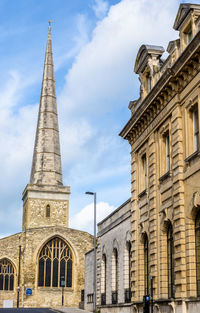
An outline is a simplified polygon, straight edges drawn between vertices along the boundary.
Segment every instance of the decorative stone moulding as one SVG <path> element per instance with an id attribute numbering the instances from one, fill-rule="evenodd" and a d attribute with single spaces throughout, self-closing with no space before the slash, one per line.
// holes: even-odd
<path id="1" fill-rule="evenodd" d="M 200 32 L 198 32 L 191 42 L 189 46 L 187 46 L 183 52 L 173 65 L 171 68 L 167 68 L 166 70 L 143 101 L 137 109 L 134 114 L 119 135 L 121 136 L 129 141 L 133 145 L 142 133 L 152 122 L 159 114 L 162 110 L 170 102 L 173 97 L 182 91 L 185 87 L 197 74 L 200 70 Z M 133 101 L 135 106 L 137 102 Z M 141 99 L 138 100 L 140 103 Z"/>

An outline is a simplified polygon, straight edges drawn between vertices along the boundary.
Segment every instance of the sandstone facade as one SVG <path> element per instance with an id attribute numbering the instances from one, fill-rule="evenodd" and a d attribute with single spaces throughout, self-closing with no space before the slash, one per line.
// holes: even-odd
<path id="1" fill-rule="evenodd" d="M 143 312 L 143 296 L 151 294 L 150 276 L 153 280 L 154 312 L 200 312 L 199 291 L 199 237 L 198 222 L 200 207 L 199 195 L 200 191 L 199 133 L 200 83 L 200 5 L 181 4 L 174 25 L 174 29 L 179 31 L 180 38 L 169 43 L 168 48 L 169 56 L 164 62 L 161 57 L 164 48 L 155 46 L 142 46 L 139 50 L 135 65 L 135 72 L 139 75 L 141 83 L 140 98 L 129 105 L 132 115 L 120 135 L 129 141 L 131 148 L 131 172 L 132 176 L 131 183 L 132 197 L 131 195 L 132 249 L 131 272 L 132 281 L 131 286 L 134 312 Z"/>

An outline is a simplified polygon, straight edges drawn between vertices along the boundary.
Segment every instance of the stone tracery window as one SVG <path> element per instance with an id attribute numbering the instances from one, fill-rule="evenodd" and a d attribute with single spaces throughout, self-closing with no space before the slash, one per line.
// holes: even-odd
<path id="1" fill-rule="evenodd" d="M 72 287 L 72 254 L 71 250 L 67 244 L 61 239 L 57 237 L 55 237 L 45 244 L 40 253 L 39 258 L 38 287 L 61 287 L 61 280 L 65 280 L 65 287 Z"/>
<path id="2" fill-rule="evenodd" d="M 13 290 L 14 288 L 14 268 L 10 261 L 8 259 L 4 258 L 5 259 L 0 260 L 0 290 Z"/>

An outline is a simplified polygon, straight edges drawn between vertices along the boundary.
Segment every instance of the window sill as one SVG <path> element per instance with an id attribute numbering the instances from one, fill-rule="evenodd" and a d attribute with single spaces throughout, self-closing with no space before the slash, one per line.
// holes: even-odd
<path id="1" fill-rule="evenodd" d="M 143 190 L 143 191 L 138 194 L 138 198 L 140 199 L 141 198 L 145 195 L 146 195 L 146 189 Z"/>
<path id="2" fill-rule="evenodd" d="M 199 150 L 197 150 L 194 152 L 185 159 L 185 161 L 186 163 L 192 160 L 196 157 L 199 156 L 200 152 Z"/>
<path id="3" fill-rule="evenodd" d="M 159 178 L 159 182 L 161 183 L 166 179 L 169 177 L 171 177 L 171 172 L 169 171 L 167 172 Z"/>

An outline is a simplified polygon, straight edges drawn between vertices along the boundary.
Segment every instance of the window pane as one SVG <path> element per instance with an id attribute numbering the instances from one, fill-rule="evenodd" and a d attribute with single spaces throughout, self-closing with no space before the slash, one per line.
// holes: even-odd
<path id="1" fill-rule="evenodd" d="M 42 259 L 40 259 L 39 264 L 39 275 L 38 282 L 38 286 L 44 286 L 44 260 Z"/>
<path id="2" fill-rule="evenodd" d="M 148 295 L 149 293 L 149 271 L 148 256 L 148 240 L 147 236 L 145 236 L 144 247 L 144 272 L 145 278 L 144 276 L 145 282 L 145 294 Z"/>
<path id="3" fill-rule="evenodd" d="M 72 261 L 70 260 L 68 260 L 67 265 L 67 287 L 72 287 Z"/>
<path id="4" fill-rule="evenodd" d="M 66 263 L 64 259 L 61 261 L 60 268 L 60 287 L 61 285 L 61 279 L 64 280 L 62 279 L 63 277 L 65 281 L 65 263 Z"/>
<path id="5" fill-rule="evenodd" d="M 10 278 L 10 290 L 13 290 L 14 288 L 14 275 L 11 275 Z"/>
<path id="6" fill-rule="evenodd" d="M 50 287 L 51 277 L 51 263 L 50 259 L 47 259 L 46 262 L 46 270 L 45 285 L 46 287 Z"/>
<path id="7" fill-rule="evenodd" d="M 50 207 L 51 206 L 47 205 L 46 210 L 46 217 L 50 217 Z"/>
<path id="8" fill-rule="evenodd" d="M 5 290 L 8 290 L 8 282 L 9 276 L 7 275 L 5 275 Z"/>
<path id="9" fill-rule="evenodd" d="M 58 261 L 56 258 L 53 262 L 53 287 L 58 287 Z"/>

